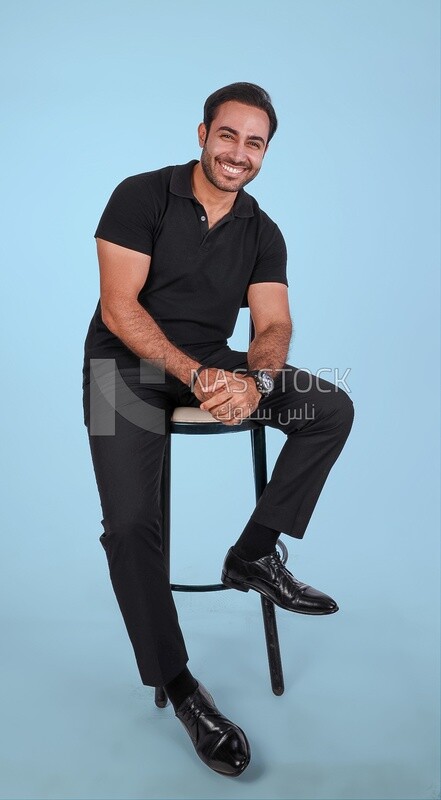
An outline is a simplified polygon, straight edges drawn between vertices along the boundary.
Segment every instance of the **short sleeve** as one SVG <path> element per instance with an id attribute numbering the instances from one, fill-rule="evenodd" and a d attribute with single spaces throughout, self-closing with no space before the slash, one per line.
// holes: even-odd
<path id="1" fill-rule="evenodd" d="M 149 188 L 144 181 L 140 180 L 141 176 L 132 176 L 122 181 L 114 190 L 103 212 L 94 236 L 110 242 L 148 255 L 152 255 L 155 212 L 153 199 Z"/>
<path id="2" fill-rule="evenodd" d="M 287 273 L 287 250 L 284 238 L 278 226 L 267 217 L 267 223 L 263 228 L 260 239 L 259 248 L 254 268 L 249 283 L 250 284 L 265 282 L 273 282 L 282 283 L 288 286 Z"/>

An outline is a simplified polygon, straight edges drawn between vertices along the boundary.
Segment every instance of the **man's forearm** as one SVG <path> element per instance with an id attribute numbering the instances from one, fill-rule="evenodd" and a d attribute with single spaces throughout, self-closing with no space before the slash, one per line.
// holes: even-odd
<path id="1" fill-rule="evenodd" d="M 289 323 L 272 324 L 264 331 L 256 336 L 252 341 L 249 347 L 247 360 L 249 368 L 253 370 L 261 369 L 271 373 L 273 378 L 275 378 L 278 370 L 282 369 L 286 361 L 292 333 L 292 325 Z"/>
<path id="2" fill-rule="evenodd" d="M 170 342 L 148 312 L 137 302 L 125 303 L 121 303 L 116 310 L 106 312 L 102 309 L 103 322 L 122 342 L 140 358 L 163 361 L 165 370 L 181 380 L 186 384 L 191 385 L 192 371 L 198 368 L 200 362 L 187 355 Z"/>

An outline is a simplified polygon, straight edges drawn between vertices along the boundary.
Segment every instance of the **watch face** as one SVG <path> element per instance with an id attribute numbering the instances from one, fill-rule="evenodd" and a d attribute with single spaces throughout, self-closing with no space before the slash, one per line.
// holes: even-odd
<path id="1" fill-rule="evenodd" d="M 274 382 L 272 378 L 267 372 L 261 371 L 259 374 L 259 382 L 261 387 L 261 391 L 266 394 L 270 393 L 274 387 Z"/>

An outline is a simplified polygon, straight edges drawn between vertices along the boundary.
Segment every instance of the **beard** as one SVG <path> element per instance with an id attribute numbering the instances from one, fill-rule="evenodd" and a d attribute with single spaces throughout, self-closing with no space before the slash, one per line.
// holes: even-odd
<path id="1" fill-rule="evenodd" d="M 215 164 L 221 162 L 230 164 L 231 162 L 229 158 L 223 159 L 219 157 L 215 158 L 209 155 L 205 145 L 202 150 L 200 161 L 202 169 L 207 180 L 211 183 L 218 189 L 222 191 L 233 192 L 237 192 L 255 178 L 260 171 L 260 167 L 253 169 L 244 164 L 232 164 L 230 166 L 245 167 L 246 171 L 242 174 L 236 177 L 234 175 L 230 178 L 224 177 L 215 171 Z"/>

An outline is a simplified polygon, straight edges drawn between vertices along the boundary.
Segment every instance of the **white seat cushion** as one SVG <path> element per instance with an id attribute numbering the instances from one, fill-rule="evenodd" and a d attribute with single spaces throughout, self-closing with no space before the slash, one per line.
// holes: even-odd
<path id="1" fill-rule="evenodd" d="M 209 411 L 204 411 L 197 407 L 176 407 L 171 418 L 172 422 L 191 423 L 199 423 L 203 424 L 207 423 L 222 424 L 215 420 Z"/>

